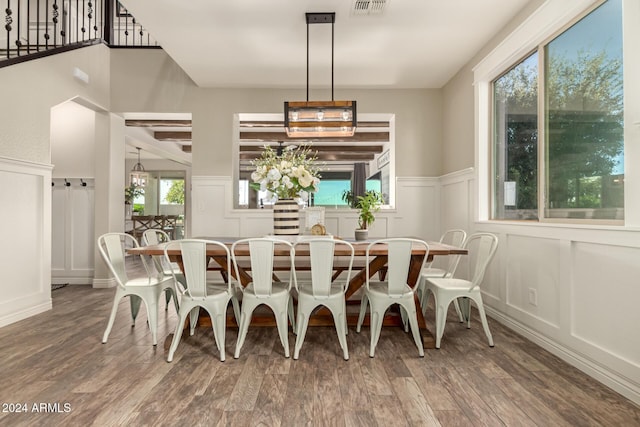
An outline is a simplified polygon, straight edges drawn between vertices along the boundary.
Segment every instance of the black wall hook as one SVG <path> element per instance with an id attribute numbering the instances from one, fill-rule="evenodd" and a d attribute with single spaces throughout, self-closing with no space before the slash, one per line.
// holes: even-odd
<path id="1" fill-rule="evenodd" d="M 67 187 L 71 186 L 71 183 L 67 181 L 66 177 L 64 180 L 65 184 L 63 184 Z"/>
<path id="2" fill-rule="evenodd" d="M 84 187 L 88 186 L 87 185 L 87 183 L 82 180 L 84 179 L 80 178 L 81 185 Z"/>

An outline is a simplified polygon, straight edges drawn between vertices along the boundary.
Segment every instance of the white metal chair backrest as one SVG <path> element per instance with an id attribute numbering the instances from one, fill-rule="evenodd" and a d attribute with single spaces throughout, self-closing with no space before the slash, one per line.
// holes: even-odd
<path id="1" fill-rule="evenodd" d="M 166 261 L 170 264 L 169 252 L 177 248 L 180 250 L 184 276 L 185 275 L 186 291 L 180 281 L 176 279 L 177 272 L 171 267 L 172 274 L 176 283 L 181 289 L 182 292 L 193 298 L 201 298 L 203 299 L 207 297 L 207 269 L 208 259 L 206 253 L 207 249 L 207 245 L 214 245 L 219 247 L 225 251 L 227 262 L 227 271 L 231 271 L 231 259 L 228 247 L 224 244 L 218 241 L 198 239 L 186 239 L 184 240 L 172 241 L 167 244 L 164 251 Z M 230 293 L 231 287 L 230 275 L 227 275 L 226 283 Z"/>
<path id="2" fill-rule="evenodd" d="M 319 239 L 309 239 L 294 246 L 309 244 L 311 270 L 312 288 L 312 293 L 315 298 L 325 298 L 330 296 L 333 274 L 333 269 L 335 248 L 336 244 L 345 245 L 350 249 L 349 264 L 346 273 L 346 279 L 342 287 L 344 292 L 350 280 L 355 251 L 353 246 L 349 243 L 343 240 L 335 239 L 317 238 Z"/>
<path id="3" fill-rule="evenodd" d="M 158 229 L 149 229 L 144 231 L 142 237 L 142 241 L 145 246 L 152 245 L 157 245 L 161 243 L 169 242 L 171 240 L 167 233 L 162 230 Z"/>
<path id="4" fill-rule="evenodd" d="M 441 237 L 440 242 L 451 246 L 460 247 L 464 246 L 467 234 L 464 230 L 460 229 L 453 229 L 445 232 Z M 450 255 L 447 257 L 439 257 L 433 258 L 437 260 L 439 258 L 443 260 L 448 260 L 447 264 L 443 263 L 442 267 L 446 272 L 452 276 L 456 269 L 460 259 L 460 255 Z"/>
<path id="5" fill-rule="evenodd" d="M 128 279 L 125 262 L 125 247 L 132 247 L 137 248 L 139 245 L 136 239 L 130 235 L 125 233 L 107 233 L 102 235 L 98 239 L 98 247 L 101 254 L 106 263 L 117 282 L 119 286 L 124 287 Z M 148 273 L 148 267 L 143 257 L 141 257 L 144 266 Z"/>
<path id="6" fill-rule="evenodd" d="M 289 248 L 289 254 L 291 269 L 291 274 L 289 280 L 289 286 L 291 286 L 292 280 L 295 280 L 295 250 L 293 246 L 290 242 L 271 238 L 250 238 L 236 241 L 232 246 L 231 251 L 232 256 L 236 273 L 236 277 L 240 277 L 238 262 L 236 255 L 236 249 L 238 245 L 249 244 L 249 250 L 251 269 L 251 276 L 254 293 L 258 298 L 271 297 L 273 281 L 273 270 L 274 254 L 276 245 L 283 245 Z"/>
<path id="7" fill-rule="evenodd" d="M 162 230 L 158 229 L 148 229 L 143 232 L 142 237 L 142 241 L 143 245 L 147 246 L 152 245 L 157 245 L 163 243 L 169 242 L 171 240 L 166 232 Z M 150 256 L 156 269 L 156 273 L 160 276 L 164 275 L 164 272 L 170 268 L 170 263 L 165 263 L 163 256 L 156 255 L 154 256 Z M 165 264 L 168 266 L 165 269 Z"/>
<path id="8" fill-rule="evenodd" d="M 426 242 L 417 239 L 405 238 L 389 238 L 375 241 L 369 244 L 366 251 L 366 276 L 367 280 L 366 285 L 369 286 L 369 276 L 370 250 L 377 244 L 385 244 L 388 246 L 387 265 L 387 273 L 386 280 L 388 284 L 388 295 L 392 297 L 399 297 L 405 292 L 406 288 L 411 260 L 412 250 L 414 246 L 422 247 L 427 250 L 419 270 L 421 271 L 428 256 L 429 247 Z M 411 288 L 415 290 L 417 283 Z"/>
<path id="9" fill-rule="evenodd" d="M 440 239 L 440 242 L 449 245 L 458 247 L 462 247 L 465 241 L 467 233 L 461 229 L 452 229 L 444 232 Z"/>
<path id="10" fill-rule="evenodd" d="M 497 236 L 491 233 L 474 233 L 469 237 L 465 243 L 465 248 L 469 250 L 470 265 L 469 266 L 469 275 L 471 283 L 470 290 L 480 285 L 483 279 L 486 269 L 497 249 L 498 241 Z"/>

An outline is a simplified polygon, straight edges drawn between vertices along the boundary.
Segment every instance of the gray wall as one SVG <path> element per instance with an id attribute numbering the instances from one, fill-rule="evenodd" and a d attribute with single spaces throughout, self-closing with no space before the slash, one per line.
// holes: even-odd
<path id="1" fill-rule="evenodd" d="M 116 50 L 111 53 L 112 82 L 112 112 L 179 112 L 192 113 L 193 123 L 193 176 L 232 176 L 233 114 L 238 113 L 281 113 L 284 100 L 298 100 L 305 96 L 302 90 L 240 89 L 202 89 L 195 86 L 184 72 L 161 50 L 136 51 Z M 358 103 L 358 111 L 362 113 L 396 113 L 396 164 L 403 166 L 397 170 L 397 176 L 438 176 L 442 171 L 441 141 L 442 137 L 442 90 L 415 89 L 395 90 L 384 89 L 380 90 L 336 90 L 336 99 L 355 99 Z M 323 93 L 311 93 L 311 99 L 322 99 Z"/>

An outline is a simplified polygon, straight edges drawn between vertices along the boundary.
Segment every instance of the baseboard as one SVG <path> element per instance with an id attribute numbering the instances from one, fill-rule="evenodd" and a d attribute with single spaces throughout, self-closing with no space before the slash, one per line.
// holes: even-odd
<path id="1" fill-rule="evenodd" d="M 601 365 L 583 356 L 540 333 L 492 308 L 485 305 L 485 310 L 490 317 L 528 339 L 548 351 L 627 398 L 637 405 L 640 405 L 640 388 L 634 383 Z"/>
<path id="2" fill-rule="evenodd" d="M 88 276 L 86 277 L 52 277 L 52 284 L 57 284 L 78 285 L 90 285 L 94 283 L 94 280 L 92 276 Z"/>
<path id="3" fill-rule="evenodd" d="M 116 286 L 117 284 L 116 280 L 114 278 L 104 279 L 96 279 L 94 278 L 92 282 L 92 287 L 95 288 L 111 288 Z"/>
<path id="4" fill-rule="evenodd" d="M 0 317 L 0 328 L 8 325 L 25 319 L 52 309 L 52 303 L 50 298 L 47 302 L 28 308 L 18 312 L 15 312 L 3 317 Z"/>

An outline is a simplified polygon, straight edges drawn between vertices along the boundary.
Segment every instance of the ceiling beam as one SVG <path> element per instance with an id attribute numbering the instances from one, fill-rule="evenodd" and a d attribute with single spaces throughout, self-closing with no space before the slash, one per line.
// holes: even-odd
<path id="1" fill-rule="evenodd" d="M 240 127 L 251 128 L 283 128 L 284 124 L 283 121 L 272 121 L 268 120 L 262 121 L 250 121 L 240 121 Z M 389 128 L 389 121 L 358 121 L 357 124 L 357 128 Z"/>
<path id="2" fill-rule="evenodd" d="M 389 142 L 389 132 L 364 132 L 360 133 L 356 132 L 352 137 L 333 137 L 329 139 L 327 138 L 291 138 L 287 136 L 285 132 L 240 132 L 240 141 L 252 141 L 275 142 L 283 141 L 288 142 L 299 142 L 301 143 L 307 141 L 319 142 L 324 141 L 347 142 Z"/>
<path id="3" fill-rule="evenodd" d="M 192 141 L 192 132 L 188 131 L 155 131 L 154 134 L 154 138 L 161 141 Z"/>
<path id="4" fill-rule="evenodd" d="M 382 153 L 384 147 L 377 145 L 364 145 L 360 146 L 348 145 L 322 145 L 324 146 L 315 145 L 309 148 L 309 152 L 327 153 L 325 152 L 336 153 Z M 242 145 L 238 148 L 240 152 L 251 152 L 260 154 L 264 151 L 263 146 L 251 145 Z M 278 149 L 278 145 L 271 145 L 270 148 L 275 151 Z"/>
<path id="5" fill-rule="evenodd" d="M 316 156 L 316 160 L 321 161 L 372 161 L 376 156 L 372 153 L 350 153 L 328 152 L 319 152 Z M 255 152 L 244 152 L 239 154 L 239 158 L 242 162 L 242 160 L 254 160 L 260 157 L 261 153 Z"/>
<path id="6" fill-rule="evenodd" d="M 138 127 L 192 127 L 192 120 L 174 120 L 140 119 L 125 119 L 125 126 Z"/>

